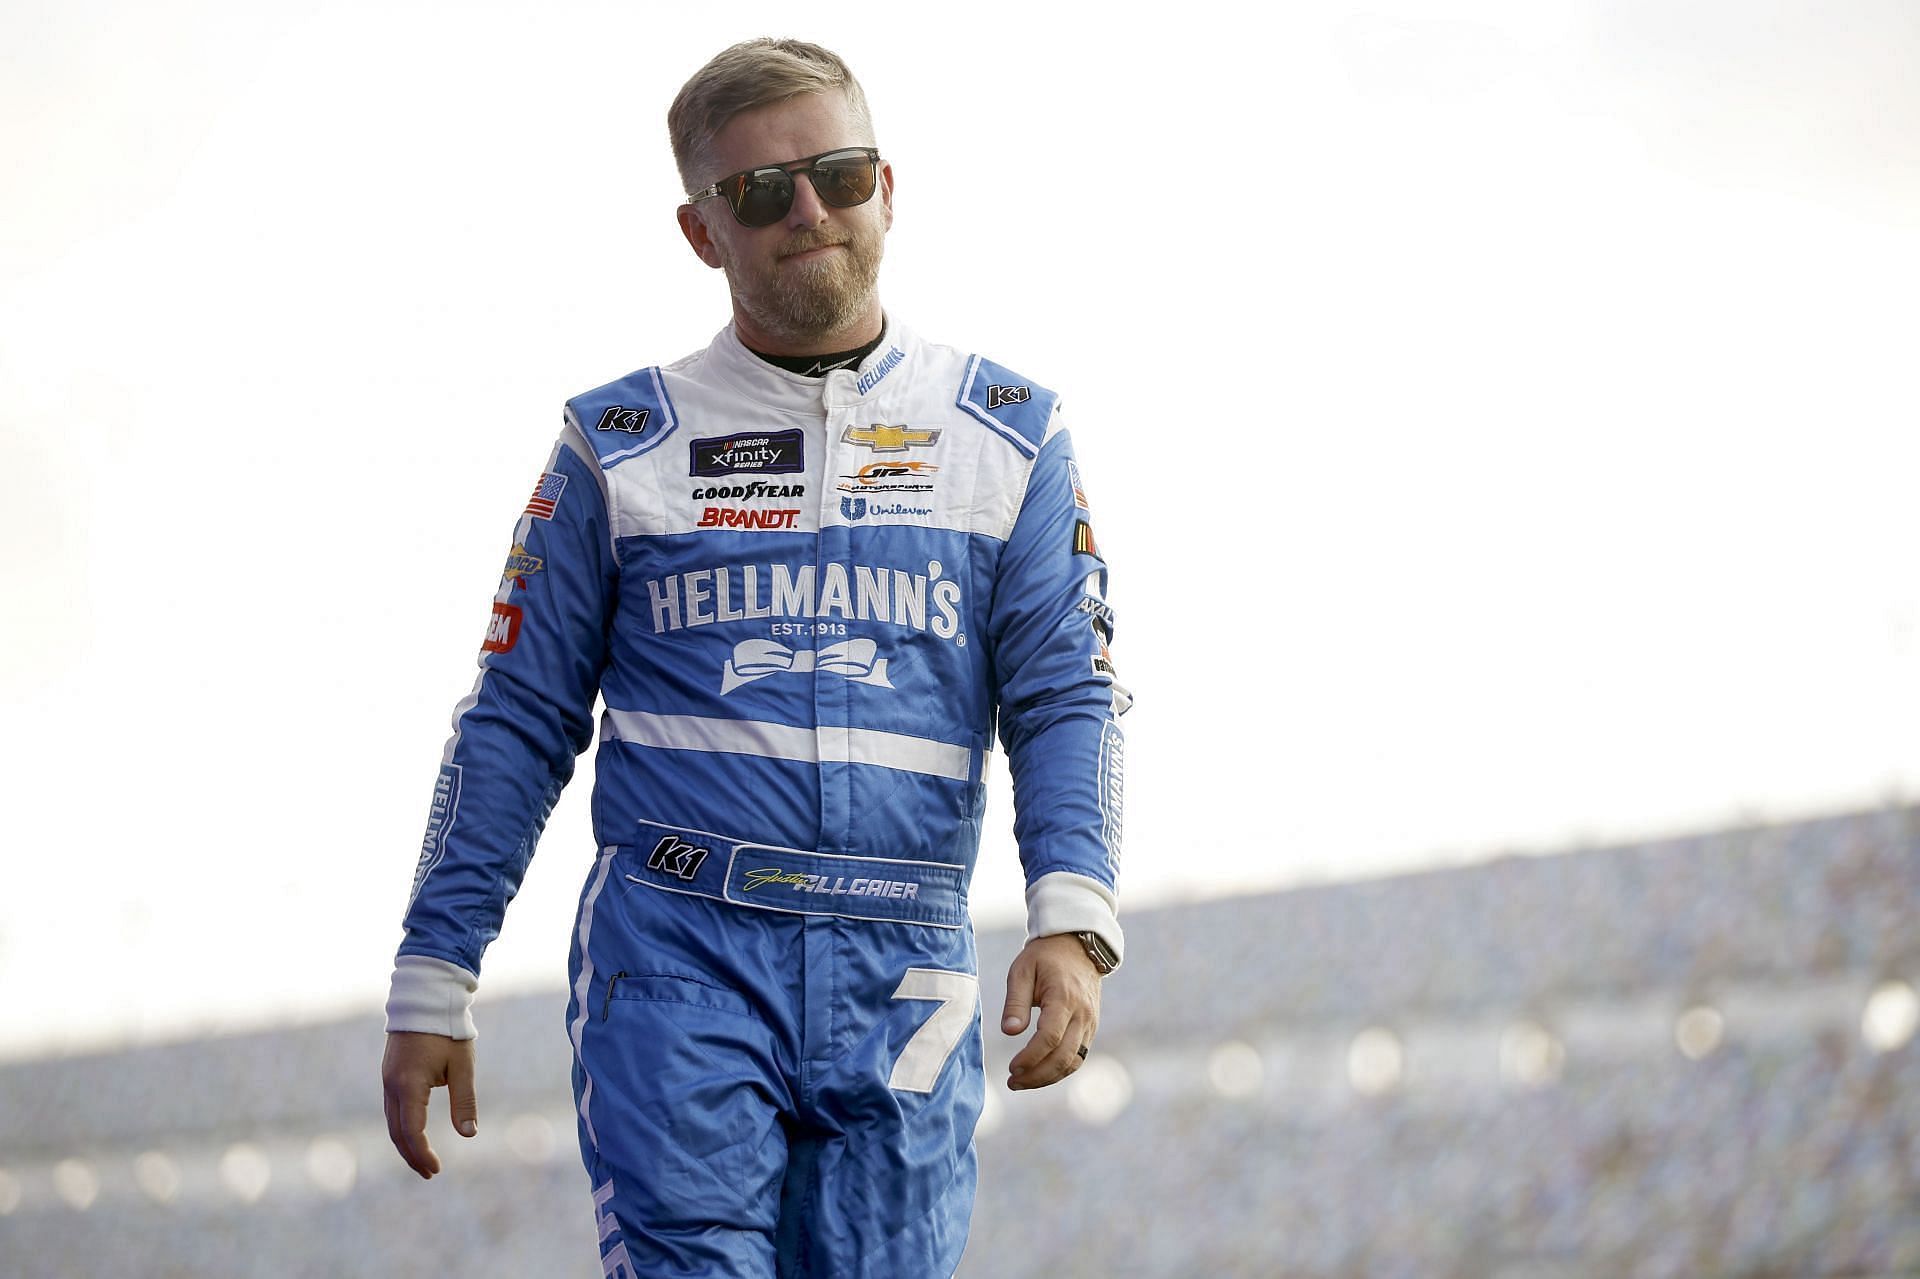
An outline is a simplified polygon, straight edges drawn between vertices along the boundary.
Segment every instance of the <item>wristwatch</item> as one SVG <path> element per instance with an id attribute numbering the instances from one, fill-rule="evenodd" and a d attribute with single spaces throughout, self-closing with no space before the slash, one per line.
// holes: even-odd
<path id="1" fill-rule="evenodd" d="M 1082 931 L 1071 934 L 1079 940 L 1100 976 L 1111 974 L 1119 965 L 1119 957 L 1098 933 L 1090 931 Z"/>

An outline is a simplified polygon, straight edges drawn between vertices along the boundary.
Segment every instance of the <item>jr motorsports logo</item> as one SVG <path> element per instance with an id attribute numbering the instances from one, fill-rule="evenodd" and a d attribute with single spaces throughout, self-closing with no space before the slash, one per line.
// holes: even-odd
<path id="1" fill-rule="evenodd" d="M 850 493 L 902 492 L 931 492 L 935 487 L 933 478 L 940 468 L 931 463 L 898 459 L 863 464 L 853 474 L 843 475 L 837 487 L 839 491 Z"/>

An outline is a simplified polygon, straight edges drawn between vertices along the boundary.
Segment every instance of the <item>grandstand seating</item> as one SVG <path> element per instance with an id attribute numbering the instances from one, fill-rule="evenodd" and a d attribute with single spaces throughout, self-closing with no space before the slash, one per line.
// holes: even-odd
<path id="1" fill-rule="evenodd" d="M 1108 985 L 1101 1038 L 1087 1068 L 1065 1087 L 1016 1096 L 998 1085 L 1010 1050 L 989 1024 L 990 1101 L 979 1139 L 983 1186 L 962 1276 L 1258 1276 L 1519 1279 L 1920 1275 L 1920 1044 L 1912 1040 L 1911 989 L 1920 974 L 1920 810 L 1888 810 L 1129 913 L 1129 965 Z M 463 1143 L 436 1108 L 434 1140 L 448 1173 L 422 1184 L 391 1153 L 378 1110 L 378 1017 L 98 1055 L 0 1064 L 0 1269 L 9 1276 L 591 1276 L 599 1273 L 573 1126 L 558 992 L 481 1002 L 483 1138 Z M 981 934 L 989 1022 L 1017 935 Z M 1877 990 L 1893 1030 L 1870 1042 L 1861 1025 Z"/>

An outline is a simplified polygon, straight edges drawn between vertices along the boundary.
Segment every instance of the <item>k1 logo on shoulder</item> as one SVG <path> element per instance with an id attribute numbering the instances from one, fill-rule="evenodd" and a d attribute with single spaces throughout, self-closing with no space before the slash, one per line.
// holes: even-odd
<path id="1" fill-rule="evenodd" d="M 1030 388 L 1026 386 L 1011 386 L 989 385 L 987 395 L 987 408 L 991 410 L 1010 404 L 1029 402 L 1031 395 Z"/>
<path id="2" fill-rule="evenodd" d="M 595 428 L 600 431 L 616 430 L 636 434 L 644 433 L 649 420 L 651 409 L 630 409 L 619 406 L 610 406 L 603 413 Z"/>
<path id="3" fill-rule="evenodd" d="M 796 473 L 804 470 L 802 431 L 790 430 L 695 439 L 690 442 L 690 475 L 712 477 L 738 473 Z"/>

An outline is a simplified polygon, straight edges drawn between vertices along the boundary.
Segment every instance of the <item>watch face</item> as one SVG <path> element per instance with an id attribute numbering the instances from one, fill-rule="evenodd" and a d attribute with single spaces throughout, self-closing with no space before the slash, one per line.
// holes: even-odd
<path id="1" fill-rule="evenodd" d="M 1102 975 L 1110 974 L 1117 966 L 1117 958 L 1112 950 L 1099 935 L 1090 931 L 1076 934 L 1093 963 Z"/>

